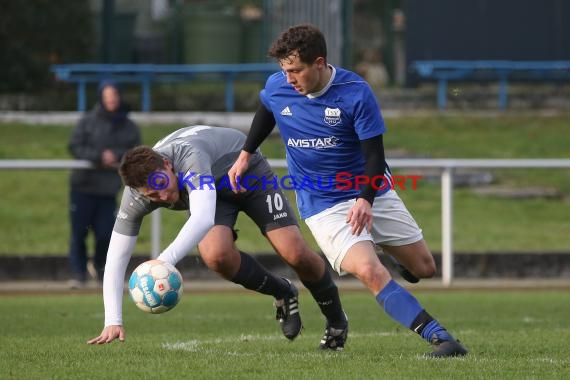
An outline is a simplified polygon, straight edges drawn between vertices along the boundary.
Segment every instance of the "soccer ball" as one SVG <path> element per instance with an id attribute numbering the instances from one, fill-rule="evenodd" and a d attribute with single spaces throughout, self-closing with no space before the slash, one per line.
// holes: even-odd
<path id="1" fill-rule="evenodd" d="M 181 274 L 172 264 L 158 260 L 150 260 L 139 265 L 133 272 L 129 280 L 129 291 L 131 298 L 135 303 L 138 308 L 148 313 L 156 314 L 163 313 L 174 308 L 179 301 L 183 292 Z"/>

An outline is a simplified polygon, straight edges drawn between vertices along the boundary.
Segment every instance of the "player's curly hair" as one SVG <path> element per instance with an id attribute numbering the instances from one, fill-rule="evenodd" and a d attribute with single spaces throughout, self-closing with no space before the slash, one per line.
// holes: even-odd
<path id="1" fill-rule="evenodd" d="M 268 52 L 268 56 L 280 61 L 288 57 L 292 54 L 297 53 L 301 61 L 308 64 L 312 64 L 318 57 L 323 57 L 326 61 L 327 53 L 326 41 L 322 32 L 317 28 L 310 24 L 300 24 L 289 28 L 280 35 L 270 48 Z"/>
<path id="2" fill-rule="evenodd" d="M 131 149 L 123 156 L 119 168 L 119 174 L 125 186 L 129 186 L 134 188 L 138 188 L 142 187 L 148 183 L 148 179 L 151 174 L 164 169 L 164 162 L 162 156 L 151 148 L 150 147 L 141 145 Z"/>

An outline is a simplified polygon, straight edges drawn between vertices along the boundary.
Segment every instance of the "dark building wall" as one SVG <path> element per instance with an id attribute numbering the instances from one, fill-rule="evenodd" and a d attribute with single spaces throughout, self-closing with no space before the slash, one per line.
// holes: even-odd
<path id="1" fill-rule="evenodd" d="M 440 59 L 445 60 L 473 60 L 477 59 L 500 60 L 570 60 L 570 1 L 562 0 L 405 0 L 405 10 L 407 18 L 406 44 L 407 48 L 407 61 Z"/>

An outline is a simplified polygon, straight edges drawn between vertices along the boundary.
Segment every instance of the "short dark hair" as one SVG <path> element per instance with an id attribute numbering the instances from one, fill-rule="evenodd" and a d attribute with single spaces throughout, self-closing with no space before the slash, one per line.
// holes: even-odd
<path id="1" fill-rule="evenodd" d="M 151 148 L 150 147 L 141 145 L 131 149 L 123 156 L 118 170 L 124 185 L 135 188 L 139 188 L 144 186 L 148 183 L 148 179 L 152 173 L 159 171 L 164 169 L 164 161 L 162 156 Z"/>
<path id="2" fill-rule="evenodd" d="M 323 57 L 326 61 L 327 53 L 326 41 L 322 32 L 317 28 L 310 24 L 300 24 L 289 28 L 280 35 L 270 48 L 268 52 L 269 56 L 279 61 L 286 58 L 296 52 L 299 56 L 300 60 L 305 63 L 311 64 L 319 57 Z"/>

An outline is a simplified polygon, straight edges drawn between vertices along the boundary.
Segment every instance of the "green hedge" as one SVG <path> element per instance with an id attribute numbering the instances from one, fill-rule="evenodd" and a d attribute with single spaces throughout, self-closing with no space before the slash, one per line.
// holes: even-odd
<path id="1" fill-rule="evenodd" d="M 14 1 L 2 1 L 0 21 L 0 43 L 3 57 L 0 61 L 0 93 L 35 92 L 44 89 L 51 84 L 52 76 L 48 68 L 52 63 L 67 62 L 86 62 L 92 59 L 92 54 L 94 39 L 92 20 L 88 0 L 61 0 L 57 1 L 43 0 Z"/>

